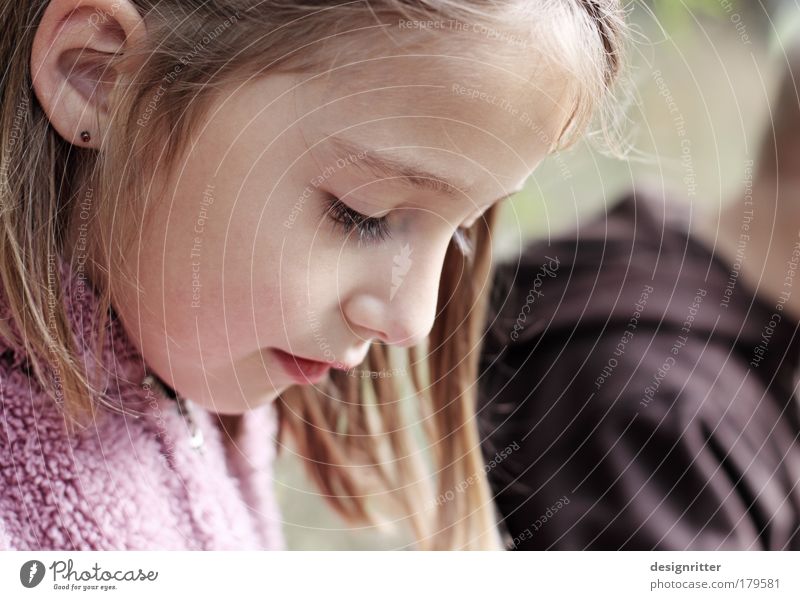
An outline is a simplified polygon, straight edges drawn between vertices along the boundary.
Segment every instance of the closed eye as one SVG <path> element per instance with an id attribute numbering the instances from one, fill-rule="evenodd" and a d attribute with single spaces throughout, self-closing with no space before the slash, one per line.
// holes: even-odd
<path id="1" fill-rule="evenodd" d="M 368 217 L 348 206 L 335 196 L 326 194 L 326 215 L 340 230 L 347 237 L 355 231 L 358 235 L 359 245 L 383 241 L 391 236 L 387 217 Z"/>
<path id="2" fill-rule="evenodd" d="M 376 217 L 369 217 L 348 206 L 339 198 L 331 194 L 326 194 L 325 201 L 325 215 L 340 231 L 345 237 L 349 237 L 353 232 L 357 233 L 359 246 L 385 241 L 391 236 L 388 220 L 388 216 Z M 472 253 L 473 247 L 468 234 L 471 227 L 462 226 L 457 228 L 453 235 L 453 241 L 463 254 L 468 255 Z"/>

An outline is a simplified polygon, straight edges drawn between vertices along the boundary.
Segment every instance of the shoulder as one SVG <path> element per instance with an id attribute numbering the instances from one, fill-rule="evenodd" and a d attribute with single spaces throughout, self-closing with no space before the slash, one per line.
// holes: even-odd
<path id="1" fill-rule="evenodd" d="M 37 548 L 44 542 L 43 531 L 33 524 L 40 519 L 53 523 L 54 513 L 46 517 L 42 508 L 50 505 L 54 510 L 58 503 L 49 503 L 65 491 L 65 481 L 72 481 L 71 477 L 61 477 L 70 471 L 71 446 L 64 427 L 64 420 L 53 399 L 42 390 L 37 381 L 22 365 L 20 361 L 4 354 L 5 360 L 0 360 L 0 400 L 3 404 L 0 419 L 0 546 L 7 545 L 20 549 Z"/>
<path id="2" fill-rule="evenodd" d="M 620 200 L 608 213 L 597 217 L 582 227 L 549 240 L 536 241 L 527 246 L 518 258 L 499 265 L 496 271 L 489 315 L 491 324 L 487 334 L 490 344 L 524 343 L 543 334 L 590 328 L 597 328 L 633 312 L 636 304 L 646 299 L 644 319 L 656 317 L 658 322 L 665 308 L 665 300 L 674 299 L 677 277 L 683 276 L 677 293 L 682 294 L 691 285 L 702 287 L 706 273 L 695 268 L 701 262 L 708 264 L 713 259 L 698 246 L 691 243 L 680 218 L 680 208 L 671 208 L 671 214 L 665 211 L 669 200 L 649 194 L 632 192 Z"/>
<path id="3" fill-rule="evenodd" d="M 72 427 L 59 402 L 39 386 L 35 377 L 8 361 L 0 361 L 0 398 L 2 405 L 0 424 L 0 542 L 21 549 L 103 549 L 142 548 L 155 540 L 162 541 L 165 547 L 180 547 L 180 537 L 163 525 L 174 522 L 174 490 L 164 476 L 162 447 L 163 428 L 154 414 L 120 414 L 99 406 L 91 423 Z M 136 395 L 138 387 L 132 383 L 119 382 L 109 400 L 137 411 L 146 403 Z M 142 518 L 141 506 L 148 506 L 148 518 Z"/>
<path id="4" fill-rule="evenodd" d="M 582 419 L 591 427 L 601 414 L 612 423 L 624 423 L 653 393 L 662 399 L 685 395 L 705 396 L 712 387 L 720 387 L 719 372 L 742 371 L 741 361 L 731 360 L 730 349 L 741 336 L 741 326 L 729 320 L 729 331 L 721 327 L 718 291 L 724 285 L 726 271 L 716 259 L 689 236 L 680 204 L 667 209 L 668 199 L 631 192 L 603 216 L 574 231 L 548 242 L 536 242 L 528 246 L 519 260 L 499 266 L 482 359 L 481 397 L 492 413 L 501 414 L 512 406 L 534 419 Z M 672 411 L 666 418 L 679 418 L 681 411 Z M 655 416 L 659 409 L 651 409 L 645 416 Z"/>

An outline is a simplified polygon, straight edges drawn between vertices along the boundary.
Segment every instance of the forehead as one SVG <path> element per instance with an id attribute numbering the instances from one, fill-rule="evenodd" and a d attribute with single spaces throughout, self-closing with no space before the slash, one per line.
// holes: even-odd
<path id="1" fill-rule="evenodd" d="M 377 55 L 373 58 L 338 67 L 300 85 L 296 92 L 298 118 L 310 144 L 330 145 L 326 140 L 331 136 L 353 140 L 368 148 L 384 148 L 412 154 L 419 162 L 437 165 L 450 172 L 458 171 L 465 182 L 481 179 L 481 167 L 491 172 L 504 185 L 515 185 L 521 174 L 529 172 L 546 154 L 553 145 L 570 108 L 563 76 L 543 61 L 532 60 L 531 50 L 494 52 L 471 50 L 450 46 L 448 51 L 441 47 L 426 52 L 418 46 L 413 53 Z"/>

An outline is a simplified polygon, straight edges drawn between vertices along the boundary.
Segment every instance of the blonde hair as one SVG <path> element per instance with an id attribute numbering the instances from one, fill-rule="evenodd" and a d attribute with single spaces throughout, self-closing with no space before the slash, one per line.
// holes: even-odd
<path id="1" fill-rule="evenodd" d="M 91 193 L 91 221 L 97 225 L 87 247 L 100 272 L 114 273 L 127 240 L 114 231 L 114 222 L 145 226 L 138 215 L 146 194 L 141 174 L 171 167 L 220 84 L 234 77 L 276 72 L 324 70 L 332 40 L 366 23 L 419 19 L 478 24 L 487 31 L 510 32 L 549 46 L 548 52 L 570 75 L 575 105 L 557 141 L 564 144 L 582 132 L 591 115 L 602 111 L 621 66 L 625 16 L 615 0 L 357 0 L 302 3 L 291 0 L 240 1 L 132 0 L 147 24 L 146 46 L 106 61 L 104 73 L 111 73 L 129 58 L 142 60 L 133 79 L 113 94 L 114 126 L 104 133 L 101 152 L 71 146 L 55 132 L 32 93 L 29 61 L 33 38 L 47 0 L 22 0 L 2 4 L 0 54 L 5 69 L 0 86 L 2 153 L 0 160 L 0 280 L 11 323 L 0 322 L 0 335 L 26 353 L 38 381 L 75 421 L 93 410 L 102 392 L 79 357 L 64 307 L 62 281 L 53 266 L 54 257 L 66 255 L 64 239 L 84 193 Z M 496 548 L 497 542 L 491 498 L 485 478 L 474 413 L 476 368 L 486 288 L 489 280 L 492 211 L 468 233 L 475 252 L 466 257 L 454 243 L 447 252 L 442 275 L 437 318 L 425 348 L 413 349 L 399 358 L 386 347 L 374 345 L 364 367 L 374 372 L 398 372 L 391 365 L 407 364 L 411 377 L 365 378 L 334 376 L 324 393 L 307 387 L 290 389 L 278 399 L 282 432 L 291 435 L 298 451 L 330 505 L 351 522 L 367 522 L 374 516 L 368 504 L 370 495 L 381 489 L 402 510 L 420 548 Z M 113 283 L 101 287 L 96 323 L 102 336 L 114 298 Z M 424 459 L 403 397 L 413 396 L 429 452 Z M 429 510 L 421 510 L 421 502 L 447 497 Z M 155 90 L 160 94 L 157 110 L 147 110 Z M 413 393 L 398 388 L 410 378 Z M 460 494 L 452 492 L 465 481 L 471 482 Z M 147 115 L 146 128 L 136 123 Z"/>

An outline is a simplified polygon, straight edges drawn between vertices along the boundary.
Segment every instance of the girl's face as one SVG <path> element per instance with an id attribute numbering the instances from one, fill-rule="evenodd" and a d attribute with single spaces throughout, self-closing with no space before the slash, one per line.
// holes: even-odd
<path id="1" fill-rule="evenodd" d="M 436 315 L 437 292 L 446 249 L 459 228 L 468 226 L 500 199 L 518 190 L 545 154 L 566 117 L 565 91 L 557 78 L 521 50 L 515 60 L 479 56 L 468 49 L 450 55 L 475 57 L 469 60 L 435 56 L 391 57 L 311 78 L 295 74 L 271 74 L 242 86 L 229 86 L 220 93 L 175 170 L 162 178 L 163 193 L 151 196 L 147 207 L 149 223 L 125 259 L 131 280 L 139 284 L 115 300 L 115 308 L 152 369 L 182 394 L 218 413 L 236 414 L 268 401 L 293 384 L 319 382 L 331 368 L 347 369 L 360 364 L 373 340 L 408 347 L 426 338 Z"/>

